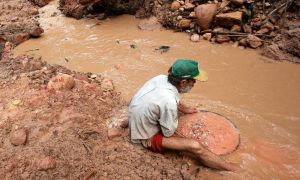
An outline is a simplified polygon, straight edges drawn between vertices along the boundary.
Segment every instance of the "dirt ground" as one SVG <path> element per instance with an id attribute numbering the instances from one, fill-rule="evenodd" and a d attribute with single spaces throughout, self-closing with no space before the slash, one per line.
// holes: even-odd
<path id="1" fill-rule="evenodd" d="M 0 175 L 3 179 L 141 179 L 194 179 L 203 177 L 201 172 L 208 170 L 188 155 L 175 152 L 168 152 L 164 155 L 153 153 L 129 142 L 128 129 L 118 127 L 122 125 L 114 120 L 124 117 L 126 105 L 119 92 L 115 91 L 112 82 L 96 74 L 75 72 L 58 65 L 50 65 L 40 60 L 24 56 L 12 58 L 10 51 L 14 46 L 30 38 L 38 37 L 43 31 L 39 26 L 36 20 L 38 16 L 38 7 L 26 0 L 12 0 L 10 1 L 0 1 L 0 54 L 1 58 L 0 63 Z M 113 139 L 108 137 L 119 133 L 120 136 Z M 39 4 L 44 6 L 44 1 L 32 1 Z M 292 52 L 299 57 L 299 51 Z"/>
<path id="2" fill-rule="evenodd" d="M 181 179 L 193 179 L 201 176 L 200 170 L 203 168 L 190 157 L 173 152 L 169 152 L 165 155 L 156 154 L 144 149 L 129 142 L 128 129 L 121 129 L 121 136 L 110 140 L 108 136 L 108 127 L 111 127 L 115 119 L 121 119 L 115 116 L 124 116 L 124 110 L 127 106 L 120 96 L 106 80 L 99 76 L 74 72 L 60 66 L 50 65 L 44 62 L 23 56 L 12 59 L 6 53 L 10 46 L 6 46 L 5 56 L 0 62 L 0 130 L 1 137 L 0 146 L 0 176 L 6 179 L 60 179 L 64 178 L 73 179 L 105 178 L 110 179 L 161 179 L 169 179 L 175 177 Z M 67 80 L 65 86 L 52 85 L 56 83 L 64 83 L 64 81 L 57 81 L 50 79 L 60 74 L 66 74 L 74 80 L 74 85 L 70 86 Z"/>
<path id="3" fill-rule="evenodd" d="M 165 155 L 155 154 L 139 146 L 130 143 L 128 129 L 122 128 L 118 120 L 126 118 L 126 104 L 119 93 L 115 91 L 112 82 L 96 74 L 75 72 L 58 65 L 50 65 L 40 60 L 24 56 L 12 58 L 10 51 L 16 44 L 13 37 L 20 33 L 27 33 L 28 39 L 28 27 L 36 26 L 36 22 L 30 20 L 33 15 L 29 10 L 38 8 L 24 0 L 19 5 L 17 1 L 9 1 L 8 5 L 2 2 L 0 7 L 4 8 L 6 13 L 12 11 L 18 14 L 1 13 L 1 18 L 7 21 L 1 21 L 2 40 L 1 45 L 0 78 L 0 176 L 4 179 L 110 179 L 193 179 L 201 177 L 200 171 L 207 170 L 189 156 L 170 151 Z M 11 16 L 18 16 L 15 21 L 10 21 Z M 108 138 L 117 134 L 119 136 L 113 139 Z"/>

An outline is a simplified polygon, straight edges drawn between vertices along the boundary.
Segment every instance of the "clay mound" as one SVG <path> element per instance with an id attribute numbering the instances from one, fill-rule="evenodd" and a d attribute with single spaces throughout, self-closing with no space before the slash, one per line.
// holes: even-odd
<path id="1" fill-rule="evenodd" d="M 207 147 L 210 151 L 218 155 L 222 155 L 227 154 L 232 152 L 236 149 L 239 144 L 239 130 L 233 125 L 231 121 L 224 117 L 215 113 L 211 112 L 202 111 L 198 113 L 185 115 L 181 117 L 180 116 L 179 125 L 176 132 L 179 136 L 196 139 L 202 144 Z"/>

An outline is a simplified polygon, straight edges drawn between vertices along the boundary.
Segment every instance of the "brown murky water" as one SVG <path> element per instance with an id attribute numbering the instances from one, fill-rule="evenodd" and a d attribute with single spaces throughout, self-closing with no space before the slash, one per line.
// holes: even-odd
<path id="1" fill-rule="evenodd" d="M 46 31 L 41 38 L 30 40 L 18 46 L 15 50 L 15 54 L 21 54 L 25 52 L 37 56 L 41 56 L 43 60 L 62 65 L 74 70 L 97 73 L 104 75 L 113 80 L 118 91 L 121 91 L 125 99 L 129 100 L 142 84 L 153 76 L 166 73 L 170 65 L 176 58 L 189 58 L 199 60 L 201 68 L 205 69 L 209 75 L 209 82 L 196 84 L 191 93 L 182 96 L 182 99 L 192 105 L 196 105 L 203 109 L 214 111 L 229 117 L 239 128 L 241 132 L 241 145 L 237 151 L 225 158 L 238 163 L 247 171 L 237 175 L 226 173 L 221 176 L 209 171 L 203 173 L 203 177 L 222 179 L 234 178 L 239 179 L 300 179 L 300 65 L 283 62 L 274 62 L 259 56 L 257 52 L 252 50 L 243 50 L 227 45 L 213 45 L 205 41 L 198 43 L 191 43 L 186 33 L 175 33 L 169 30 L 148 32 L 140 31 L 136 26 L 138 21 L 133 16 L 125 15 L 103 21 L 93 20 L 79 20 L 63 17 L 55 7 L 54 3 L 41 9 L 40 23 Z M 155 49 L 162 45 L 170 46 L 170 50 L 164 54 Z M 58 16 L 51 17 L 52 12 L 58 12 Z"/>

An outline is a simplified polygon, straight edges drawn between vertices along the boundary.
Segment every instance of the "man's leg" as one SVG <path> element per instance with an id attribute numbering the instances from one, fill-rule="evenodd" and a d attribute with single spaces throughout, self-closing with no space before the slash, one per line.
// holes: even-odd
<path id="1" fill-rule="evenodd" d="M 163 148 L 182 151 L 187 151 L 192 153 L 197 156 L 202 163 L 208 167 L 220 170 L 239 171 L 240 168 L 232 164 L 228 163 L 220 157 L 214 154 L 205 148 L 202 144 L 197 141 L 193 139 L 184 138 L 178 137 L 163 137 L 162 142 L 162 144 Z"/>

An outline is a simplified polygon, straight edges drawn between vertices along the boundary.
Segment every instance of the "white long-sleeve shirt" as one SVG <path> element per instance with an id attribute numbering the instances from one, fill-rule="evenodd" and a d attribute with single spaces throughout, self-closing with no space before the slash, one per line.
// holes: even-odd
<path id="1" fill-rule="evenodd" d="M 138 143 L 142 140 L 149 139 L 158 132 L 161 130 L 164 136 L 169 137 L 173 135 L 178 125 L 178 113 L 177 106 L 179 102 L 180 97 L 178 91 L 175 86 L 168 82 L 166 75 L 160 75 L 151 79 L 143 85 L 143 86 L 135 95 L 132 99 L 129 106 L 129 116 L 128 114 L 130 133 L 132 142 Z"/>

